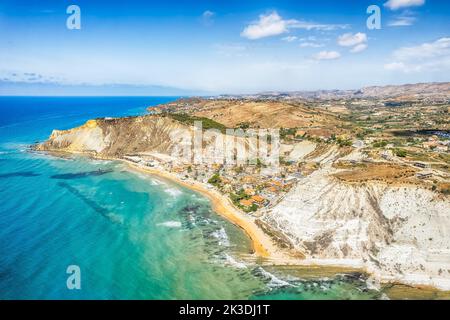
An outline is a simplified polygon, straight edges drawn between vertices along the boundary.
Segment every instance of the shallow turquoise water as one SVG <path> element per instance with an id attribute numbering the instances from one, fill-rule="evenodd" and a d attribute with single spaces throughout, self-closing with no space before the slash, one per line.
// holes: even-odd
<path id="1" fill-rule="evenodd" d="M 307 280 L 298 275 L 293 276 L 273 267 L 262 266 L 250 257 L 250 244 L 243 232 L 214 213 L 207 199 L 191 191 L 166 181 L 130 171 L 122 163 L 91 160 L 81 157 L 63 159 L 28 151 L 27 147 L 36 141 L 45 139 L 54 128 L 65 129 L 82 124 L 88 119 L 100 116 L 115 116 L 144 113 L 146 106 L 171 100 L 169 98 L 0 98 L 0 213 L 0 299 L 263 299 L 346 299 L 379 297 L 381 293 L 368 290 L 363 279 L 346 276 Z M 66 268 L 70 265 L 78 265 L 81 270 L 81 290 L 68 290 Z"/>

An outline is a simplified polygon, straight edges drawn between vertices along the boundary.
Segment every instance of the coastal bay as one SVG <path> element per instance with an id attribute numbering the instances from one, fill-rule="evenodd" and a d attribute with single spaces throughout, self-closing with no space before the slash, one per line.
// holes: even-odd
<path id="1" fill-rule="evenodd" d="M 127 165 L 114 161 L 90 159 L 77 154 L 61 154 L 54 156 L 44 153 L 30 152 L 28 147 L 37 141 L 43 141 L 54 128 L 69 128 L 82 124 L 88 119 L 103 116 L 119 116 L 145 113 L 146 104 L 168 101 L 167 98 L 1 98 L 0 107 L 3 115 L 0 127 L 0 191 L 3 200 L 0 206 L 0 238 L 3 253 L 0 259 L 0 287 L 3 299 L 176 299 L 249 299 L 285 295 L 290 299 L 311 299 L 317 297 L 338 296 L 352 298 L 379 296 L 380 292 L 372 291 L 362 294 L 359 288 L 366 287 L 365 280 L 331 276 L 327 280 L 321 275 L 305 282 L 301 277 L 287 278 L 276 269 L 269 272 L 255 261 L 251 243 L 243 230 L 217 215 L 208 199 L 197 193 L 167 180 L 132 170 Z M 66 268 L 74 264 L 80 266 L 82 291 L 71 291 L 66 288 Z"/>
<path id="2" fill-rule="evenodd" d="M 54 130 L 48 140 L 35 146 L 36 151 L 79 153 L 103 159 L 125 160 L 142 168 L 153 170 L 200 189 L 211 197 L 211 191 L 227 210 L 218 210 L 245 230 L 252 240 L 257 254 L 283 264 L 310 265 L 316 264 L 337 267 L 352 267 L 369 274 L 382 283 L 402 283 L 417 286 L 423 285 L 445 290 L 450 288 L 447 232 L 450 222 L 448 213 L 449 199 L 439 191 L 428 190 L 430 182 L 418 177 L 414 162 L 399 161 L 395 164 L 382 160 L 369 159 L 367 150 L 363 153 L 358 146 L 342 145 L 334 140 L 318 143 L 302 139 L 298 142 L 286 141 L 284 154 L 299 158 L 284 162 L 276 173 L 271 173 L 261 166 L 239 166 L 209 163 L 197 165 L 178 156 L 180 140 L 189 136 L 197 130 L 189 124 L 198 118 L 182 114 L 170 113 L 134 117 L 93 119 L 81 126 L 66 130 Z M 210 147 L 215 145 L 210 140 L 199 154 L 212 154 Z M 448 174 L 436 170 L 435 175 L 445 182 Z M 370 168 L 371 174 L 356 173 L 359 167 Z M 345 171 L 347 162 L 352 165 L 357 164 L 352 171 Z M 401 257 L 413 256 L 415 262 L 411 263 Z M 236 143 L 244 147 L 245 140 L 236 138 Z M 218 123 L 205 120 L 210 125 L 218 127 Z M 226 104 L 212 109 L 230 107 Z M 403 206 L 410 206 L 409 210 L 403 210 Z M 327 115 L 327 122 L 333 116 Z M 248 109 L 255 105 L 250 103 Z"/>
<path id="3" fill-rule="evenodd" d="M 81 124 L 96 115 L 84 114 L 77 119 L 58 117 L 58 112 L 53 115 L 44 115 L 35 128 L 14 124 L 0 128 L 1 156 L 5 171 L 0 190 L 7 200 L 10 193 L 21 195 L 17 202 L 6 201 L 3 205 L 3 225 L 10 225 L 2 230 L 2 239 L 8 239 L 7 254 L 0 263 L 7 280 L 0 281 L 4 288 L 15 282 L 19 290 L 33 295 L 33 288 L 46 283 L 39 297 L 88 298 L 106 297 L 147 299 L 158 298 L 261 298 L 310 299 L 324 298 L 355 299 L 390 297 L 389 292 L 395 290 L 397 298 L 408 297 L 411 290 L 418 296 L 426 292 L 427 297 L 436 297 L 435 290 L 392 285 L 393 290 L 380 283 L 373 287 L 369 278 L 361 270 L 342 265 L 338 261 L 322 266 L 310 260 L 281 254 L 269 236 L 263 233 L 251 218 L 227 205 L 227 199 L 204 185 L 195 190 L 188 181 L 167 176 L 162 172 L 142 171 L 123 162 L 91 159 L 73 153 L 60 157 L 49 156 L 41 152 L 29 152 L 27 146 L 45 138 L 54 127 L 70 128 Z M 63 272 L 56 282 L 46 282 L 46 275 L 65 270 L 64 263 L 72 264 L 70 257 L 75 257 L 89 276 L 88 283 L 95 286 L 78 293 L 65 292 Z M 14 262 L 33 248 L 39 248 L 47 260 L 32 259 L 22 268 L 23 276 L 11 269 Z M 185 274 L 200 272 L 194 278 L 178 277 L 173 272 L 178 265 L 185 265 Z M 31 224 L 41 236 L 29 238 Z M 68 99 L 60 102 L 59 107 L 73 108 Z M 48 193 L 43 194 L 36 185 L 47 185 Z M 56 243 L 43 241 L 42 237 L 60 239 Z M 63 257 L 58 264 L 49 264 L 56 256 Z M 25 216 L 34 213 L 31 219 L 17 219 L 17 215 Z M 190 227 L 192 219 L 199 219 L 196 227 Z M 105 114 L 114 115 L 113 110 L 106 108 Z M 119 114 L 129 114 L 133 112 L 121 109 Z M 36 271 L 40 276 L 29 282 Z M 93 293 L 93 287 L 106 289 Z M 226 220 L 220 219 L 216 212 L 221 213 Z M 8 297 L 14 297 L 18 293 L 10 292 Z M 78 218 L 88 220 L 77 223 Z M 223 278 L 227 284 L 220 284 Z"/>

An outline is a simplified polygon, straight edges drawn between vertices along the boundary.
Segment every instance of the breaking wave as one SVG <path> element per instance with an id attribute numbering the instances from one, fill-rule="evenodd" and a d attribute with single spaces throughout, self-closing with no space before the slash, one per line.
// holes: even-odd
<path id="1" fill-rule="evenodd" d="M 243 262 L 238 261 L 234 258 L 231 256 L 227 254 L 226 253 L 224 257 L 225 261 L 225 264 L 240 269 L 248 268 L 247 267 Z"/>
<path id="2" fill-rule="evenodd" d="M 165 192 L 169 194 L 174 197 L 176 197 L 182 195 L 182 191 L 176 188 L 168 188 L 164 190 L 166 191 Z"/>
<path id="3" fill-rule="evenodd" d="M 275 288 L 291 286 L 291 284 L 290 283 L 279 278 L 269 272 L 265 270 L 261 267 L 257 267 L 256 270 L 259 275 L 260 275 L 268 282 L 267 285 L 270 288 Z"/>
<path id="4" fill-rule="evenodd" d="M 219 245 L 226 246 L 230 246 L 230 242 L 227 234 L 224 228 L 223 227 L 218 230 L 214 231 L 211 235 L 218 240 Z"/>
<path id="5" fill-rule="evenodd" d="M 182 225 L 181 222 L 177 221 L 168 221 L 161 223 L 157 224 L 158 226 L 162 226 L 170 228 L 181 228 Z"/>

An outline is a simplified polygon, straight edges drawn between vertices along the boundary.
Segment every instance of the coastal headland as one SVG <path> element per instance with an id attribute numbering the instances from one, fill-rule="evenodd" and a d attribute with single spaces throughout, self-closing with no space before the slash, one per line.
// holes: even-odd
<path id="1" fill-rule="evenodd" d="M 150 115 L 134 117 L 95 119 L 78 128 L 53 132 L 48 140 L 34 147 L 37 151 L 79 153 L 102 159 L 120 160 L 135 170 L 169 179 L 202 194 L 210 199 L 213 210 L 244 230 L 252 241 L 254 252 L 263 262 L 279 265 L 332 266 L 339 268 L 353 268 L 369 274 L 377 281 L 385 283 L 402 283 L 415 286 L 427 286 L 450 291 L 450 220 L 449 124 L 437 115 L 449 112 L 445 93 L 449 94 L 448 84 L 439 84 L 440 92 L 435 96 L 418 85 L 407 99 L 392 89 L 366 90 L 368 96 L 350 93 L 335 96 L 267 95 L 255 97 L 225 97 L 185 99 L 149 108 Z M 228 138 L 225 129 L 246 129 L 279 128 L 280 144 L 279 168 L 274 172 L 261 158 L 253 165 L 231 165 L 216 163 L 179 161 L 181 139 L 174 139 L 173 132 L 193 133 L 195 121 L 202 121 L 204 130 L 217 129 L 216 139 L 201 142 L 204 157 L 210 155 L 216 142 Z M 236 145 L 245 148 L 250 144 L 234 136 Z M 417 120 L 411 116 L 422 114 Z"/>

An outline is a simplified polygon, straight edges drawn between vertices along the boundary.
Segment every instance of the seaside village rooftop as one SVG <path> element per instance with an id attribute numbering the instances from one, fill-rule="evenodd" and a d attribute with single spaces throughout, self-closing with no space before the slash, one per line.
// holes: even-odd
<path id="1" fill-rule="evenodd" d="M 400 106 L 384 99 L 337 98 L 333 100 L 295 100 L 255 98 L 215 99 L 182 99 L 165 105 L 160 115 L 149 115 L 109 120 L 98 119 L 78 128 L 53 132 L 49 140 L 37 146 L 39 150 L 56 150 L 83 151 L 106 158 L 122 159 L 133 166 L 175 181 L 220 201 L 213 203 L 242 223 L 230 219 L 247 231 L 258 232 L 267 247 L 254 243 L 260 255 L 278 257 L 281 248 L 287 248 L 286 255 L 295 254 L 293 258 L 336 259 L 369 267 L 381 276 L 399 275 L 400 281 L 404 274 L 432 275 L 448 288 L 450 271 L 442 277 L 442 261 L 435 257 L 445 257 L 445 270 L 449 270 L 448 210 L 450 190 L 449 117 L 446 103 L 428 104 L 414 95 Z M 279 129 L 254 155 L 255 145 L 237 131 Z M 426 262 L 413 265 L 405 257 L 423 257 L 437 251 Z M 211 134 L 214 128 L 216 136 L 195 140 L 195 133 Z M 222 144 L 233 154 L 216 152 Z M 195 125 L 202 120 L 202 127 Z M 426 279 L 425 284 L 434 284 Z"/>
<path id="2" fill-rule="evenodd" d="M 281 143 L 279 165 L 276 171 L 260 161 L 253 165 L 218 164 L 211 161 L 199 164 L 187 163 L 169 155 L 155 152 L 143 152 L 126 155 L 124 159 L 140 166 L 168 172 L 187 182 L 193 181 L 198 182 L 229 196 L 234 205 L 248 213 L 257 214 L 261 211 L 268 211 L 281 201 L 289 191 L 305 177 L 330 163 L 337 173 L 335 178 L 349 183 L 369 181 L 383 181 L 389 183 L 400 183 L 421 184 L 438 191 L 446 192 L 449 173 L 447 162 L 450 141 L 445 132 L 422 133 L 414 130 L 409 138 L 399 138 L 394 135 L 383 133 L 383 124 L 377 129 L 381 121 L 367 123 L 368 129 L 351 132 L 325 127 L 299 127 L 280 130 Z M 151 108 L 151 113 L 165 114 L 172 113 L 204 111 L 214 112 L 224 101 L 212 99 L 205 100 L 197 99 L 181 100 L 176 102 Z M 379 111 L 372 111 L 370 116 L 364 114 L 359 117 L 369 121 L 373 114 L 386 118 L 392 110 L 385 107 L 385 102 L 378 105 Z M 314 101 L 310 103 L 321 110 L 337 104 L 336 101 L 327 104 L 322 102 L 316 105 Z M 370 101 L 352 101 L 352 107 L 366 106 Z M 247 98 L 234 98 L 234 103 L 241 105 L 247 102 Z M 349 174 L 338 172 L 350 169 L 355 171 Z M 403 121 L 396 113 L 394 121 Z M 365 168 L 361 174 L 357 168 Z M 213 153 L 205 152 L 207 157 Z"/>
<path id="3" fill-rule="evenodd" d="M 276 205 L 304 178 L 321 169 L 330 167 L 330 176 L 345 183 L 364 183 L 370 181 L 380 181 L 390 184 L 407 184 L 420 185 L 444 194 L 449 193 L 449 152 L 450 142 L 448 130 L 428 130 L 423 128 L 437 127 L 442 121 L 442 115 L 449 112 L 445 100 L 436 100 L 413 98 L 404 103 L 391 98 L 362 98 L 332 97 L 299 96 L 293 95 L 224 96 L 205 98 L 184 98 L 165 104 L 149 107 L 149 112 L 154 116 L 173 119 L 191 127 L 195 121 L 203 121 L 207 125 L 223 132 L 227 128 L 242 129 L 279 128 L 280 144 L 279 164 L 276 171 L 258 159 L 258 163 L 250 165 L 219 164 L 209 161 L 200 164 L 183 162 L 175 157 L 155 152 L 146 152 L 127 155 L 123 158 L 138 165 L 171 173 L 181 180 L 199 182 L 228 196 L 237 207 L 248 213 L 257 213 L 264 210 L 268 211 Z M 300 113 L 299 118 L 286 117 L 280 122 L 278 118 L 262 114 L 260 118 L 254 116 L 254 112 L 268 111 L 276 109 L 280 117 L 290 114 Z M 233 115 L 240 111 L 245 119 L 237 121 Z M 214 153 L 207 151 L 203 153 L 209 158 Z"/>
<path id="4" fill-rule="evenodd" d="M 201 164 L 188 164 L 184 163 L 177 158 L 168 155 L 155 152 L 147 152 L 123 156 L 123 159 L 142 167 L 168 172 L 185 181 L 194 181 L 202 183 L 211 189 L 215 188 L 224 193 L 229 194 L 231 199 L 236 206 L 247 212 L 254 212 L 262 208 L 268 208 L 278 202 L 284 194 L 292 188 L 298 180 L 303 177 L 296 164 L 280 166 L 280 170 L 273 170 L 261 164 L 240 166 L 235 165 L 211 164 L 207 163 Z"/>

